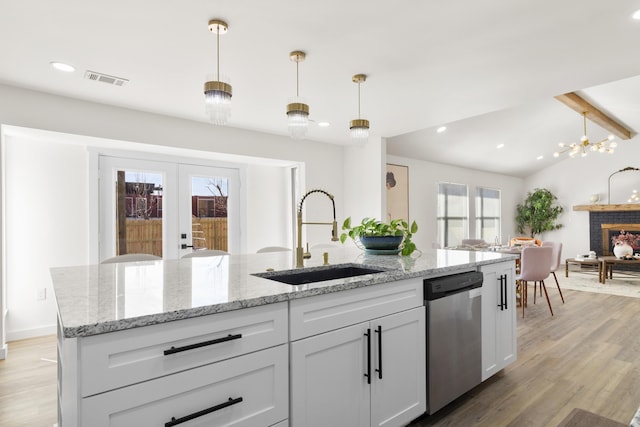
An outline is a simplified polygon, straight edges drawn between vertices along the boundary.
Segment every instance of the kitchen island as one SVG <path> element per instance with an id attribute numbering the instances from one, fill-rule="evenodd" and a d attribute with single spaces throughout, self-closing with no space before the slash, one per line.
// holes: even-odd
<path id="1" fill-rule="evenodd" d="M 359 249 L 330 249 L 330 266 L 348 265 L 374 267 L 384 272 L 301 285 L 289 285 L 254 275 L 286 271 L 298 272 L 291 252 L 220 256 L 203 258 L 54 268 L 51 272 L 58 308 L 59 338 L 59 426 L 157 425 L 160 419 L 166 426 L 223 425 L 237 421 L 241 425 L 308 425 L 324 423 L 319 414 L 339 413 L 342 408 L 315 408 L 313 395 L 305 398 L 304 391 L 314 384 L 321 391 L 330 375 L 323 368 L 343 364 L 345 371 L 337 374 L 341 378 L 350 370 L 363 368 L 365 373 L 356 375 L 357 381 L 372 386 L 349 390 L 332 390 L 330 394 L 347 394 L 346 408 L 352 408 L 355 399 L 368 408 L 339 416 L 344 420 L 353 415 L 359 424 L 372 425 L 387 414 L 375 414 L 383 406 L 373 400 L 384 389 L 393 395 L 406 395 L 404 403 L 388 410 L 400 416 L 388 425 L 402 425 L 424 412 L 424 381 L 415 381 L 424 370 L 424 316 L 422 279 L 511 265 L 516 256 L 493 253 L 437 250 L 410 257 L 364 255 Z M 409 346 L 388 354 L 392 346 L 382 347 L 383 330 L 397 330 L 409 336 L 388 334 L 388 343 L 397 339 Z M 306 261 L 305 270 L 323 268 L 321 255 Z M 318 358 L 329 348 L 343 349 L 327 359 Z M 374 385 L 382 376 L 382 360 L 385 360 L 385 388 Z M 351 350 L 354 363 L 339 363 Z M 393 388 L 403 384 L 410 389 L 407 394 Z M 410 372 L 393 372 L 398 366 Z"/>

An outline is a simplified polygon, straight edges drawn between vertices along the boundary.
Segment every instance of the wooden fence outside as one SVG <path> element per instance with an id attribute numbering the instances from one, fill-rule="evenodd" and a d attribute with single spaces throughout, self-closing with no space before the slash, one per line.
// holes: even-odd
<path id="1" fill-rule="evenodd" d="M 146 253 L 156 255 L 162 257 L 162 219 L 146 219 L 126 218 L 126 253 Z M 194 217 L 192 221 L 193 225 L 194 247 L 199 248 L 215 249 L 228 251 L 228 223 L 227 218 L 196 218 Z"/>

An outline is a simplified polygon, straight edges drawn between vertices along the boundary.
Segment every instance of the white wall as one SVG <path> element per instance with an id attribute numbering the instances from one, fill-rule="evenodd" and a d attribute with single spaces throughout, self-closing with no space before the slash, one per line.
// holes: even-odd
<path id="1" fill-rule="evenodd" d="M 557 240 L 563 242 L 563 251 L 562 258 L 573 257 L 579 253 L 586 253 L 593 248 L 589 248 L 589 213 L 585 211 L 573 211 L 573 205 L 590 205 L 590 195 L 600 194 L 600 204 L 607 204 L 608 182 L 609 175 L 628 166 L 640 168 L 640 137 L 637 136 L 630 140 L 619 142 L 614 154 L 589 153 L 586 157 L 570 158 L 566 157 L 553 166 L 540 171 L 526 179 L 522 200 L 528 191 L 532 191 L 536 188 L 547 188 L 558 197 L 558 203 L 563 207 L 564 211 L 558 222 L 564 225 L 561 229 L 543 234 L 543 240 Z M 633 186 L 640 192 L 640 171 L 617 173 L 611 180 L 611 203 L 625 203 Z"/>
<path id="2" fill-rule="evenodd" d="M 34 141 L 17 140 L 8 136 L 5 141 L 5 152 L 8 160 L 5 171 L 6 187 L 6 267 L 7 293 L 7 330 L 9 339 L 18 339 L 55 332 L 55 304 L 49 276 L 49 267 L 84 264 L 88 262 L 88 242 L 87 197 L 86 162 L 87 154 L 83 147 Z M 46 300 L 36 300 L 36 294 L 45 290 Z"/>
<path id="3" fill-rule="evenodd" d="M 7 272 L 7 318 L 0 316 L 1 330 L 6 330 L 0 342 L 30 336 L 39 331 L 52 329 L 55 322 L 55 310 L 51 296 L 43 303 L 35 301 L 35 291 L 45 279 L 49 282 L 48 269 L 54 265 L 77 265 L 87 263 L 89 240 L 86 224 L 88 213 L 87 189 L 75 192 L 78 182 L 87 182 L 88 169 L 85 156 L 80 156 L 78 147 L 66 147 L 63 134 L 85 137 L 87 145 L 117 143 L 120 150 L 119 141 L 147 144 L 156 153 L 174 152 L 176 147 L 187 150 L 194 155 L 200 152 L 223 154 L 252 166 L 247 168 L 247 205 L 250 211 L 247 215 L 247 246 L 252 251 L 262 246 L 273 245 L 282 238 L 290 241 L 290 232 L 284 222 L 274 222 L 290 214 L 289 194 L 268 194 L 287 178 L 283 164 L 302 164 L 304 175 L 301 180 L 306 189 L 320 187 L 332 193 L 336 200 L 337 216 L 343 217 L 343 147 L 311 141 L 294 141 L 287 137 L 212 125 L 88 102 L 7 86 L 0 85 L 0 124 L 6 129 L 6 125 L 62 132 L 51 145 L 41 141 L 21 141 L 17 144 L 3 133 L 3 147 L 9 148 L 6 172 L 19 177 L 23 168 L 29 168 L 32 156 L 37 167 L 31 169 L 30 179 L 47 189 L 53 173 L 61 175 L 64 185 L 48 195 L 47 202 L 55 211 L 48 226 L 39 229 L 37 245 L 44 245 L 38 257 L 22 258 L 21 240 L 35 242 L 35 236 L 24 237 L 16 234 L 12 221 L 18 219 L 16 212 L 26 201 L 16 202 L 16 192 L 6 201 L 4 222 L 12 234 L 3 237 L 8 263 Z M 309 242 L 329 240 L 330 228 L 309 230 Z M 69 209 L 59 202 L 69 198 L 72 190 L 76 197 Z M 271 160 L 277 160 L 277 166 L 269 166 Z M 11 145 L 18 146 L 24 142 L 24 146 L 12 150 Z M 274 223 L 266 226 L 265 217 Z M 21 275 L 11 275 L 11 269 Z M 27 227 L 22 233 L 31 233 Z M 71 179 L 75 186 L 68 185 Z M 288 214 L 280 213 L 281 208 Z"/>
<path id="4" fill-rule="evenodd" d="M 437 186 L 439 182 L 450 182 L 468 185 L 469 195 L 475 195 L 475 187 L 481 187 L 501 189 L 502 215 L 502 241 L 506 244 L 507 236 L 515 236 L 515 207 L 522 195 L 523 179 L 497 174 L 477 171 L 436 163 L 394 156 L 388 156 L 386 162 L 401 165 L 407 165 L 409 169 L 409 216 L 411 221 L 416 220 L 419 230 L 413 239 L 419 249 L 424 250 L 430 249 L 432 243 L 437 241 L 436 219 L 437 215 Z"/>

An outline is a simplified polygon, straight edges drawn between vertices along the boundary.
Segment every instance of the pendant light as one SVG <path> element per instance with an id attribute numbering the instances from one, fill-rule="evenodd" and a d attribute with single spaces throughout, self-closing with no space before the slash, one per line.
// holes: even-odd
<path id="1" fill-rule="evenodd" d="M 219 43 L 220 35 L 225 34 L 228 30 L 228 24 L 222 20 L 214 19 L 209 21 L 208 25 L 209 31 L 216 34 L 217 48 L 217 74 L 213 79 L 209 79 L 204 83 L 205 106 L 207 114 L 212 123 L 218 125 L 227 125 L 231 114 L 231 108 L 232 86 L 221 79 L 220 74 L 220 48 Z"/>
<path id="2" fill-rule="evenodd" d="M 301 51 L 294 51 L 290 53 L 290 60 L 296 63 L 296 97 L 287 105 L 286 112 L 288 119 L 288 129 L 290 136 L 294 139 L 303 139 L 307 133 L 309 120 L 309 106 L 305 103 L 303 103 L 299 96 L 299 63 L 304 61 L 306 57 L 305 53 Z"/>
<path id="3" fill-rule="evenodd" d="M 366 81 L 366 74 L 357 74 L 352 77 L 352 81 L 358 85 L 358 119 L 351 120 L 350 125 L 350 134 L 352 138 L 357 139 L 364 139 L 368 138 L 369 134 L 369 121 L 365 119 L 361 119 L 360 112 L 360 84 Z"/>
<path id="4" fill-rule="evenodd" d="M 585 158 L 589 151 L 604 153 L 613 154 L 617 144 L 614 140 L 614 135 L 611 135 L 597 142 L 591 142 L 587 135 L 587 131 L 586 118 L 587 112 L 583 112 L 583 135 L 581 138 L 579 143 L 574 143 L 567 145 L 563 143 L 559 144 L 561 150 L 554 153 L 554 157 L 558 157 L 563 153 L 567 152 L 570 157 L 575 157 L 578 155 Z"/>

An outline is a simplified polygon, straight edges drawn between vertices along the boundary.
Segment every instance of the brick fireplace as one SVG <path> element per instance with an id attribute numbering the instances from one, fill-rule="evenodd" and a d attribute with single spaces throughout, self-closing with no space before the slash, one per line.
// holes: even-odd
<path id="1" fill-rule="evenodd" d="M 636 204 L 630 204 L 626 205 L 596 205 L 574 206 L 574 210 L 589 210 L 590 238 L 590 249 L 596 252 L 598 256 L 612 255 L 611 248 L 611 237 L 618 234 L 622 230 L 635 233 L 640 233 L 640 205 Z"/>

